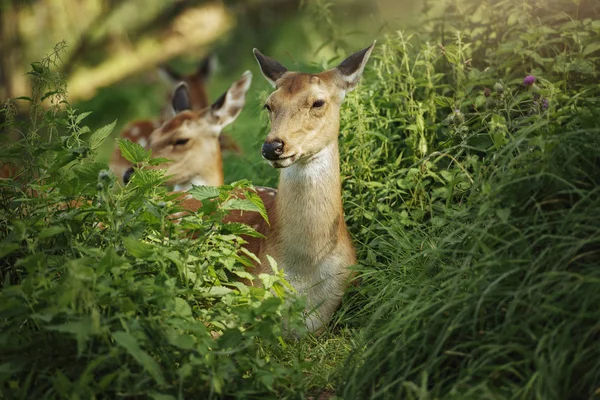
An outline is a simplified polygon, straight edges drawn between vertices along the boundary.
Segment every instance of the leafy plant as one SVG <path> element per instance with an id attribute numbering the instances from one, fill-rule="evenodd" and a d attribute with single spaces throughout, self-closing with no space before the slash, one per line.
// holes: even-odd
<path id="1" fill-rule="evenodd" d="M 10 167 L 0 186 L 0 244 L 2 284 L 0 294 L 0 385 L 4 398 L 38 398 L 144 396 L 163 399 L 191 397 L 218 398 L 237 394 L 245 397 L 290 396 L 302 390 L 299 366 L 263 356 L 268 351 L 276 354 L 289 338 L 290 329 L 302 333 L 302 300 L 286 296 L 282 274 L 260 276 L 263 288 L 243 286 L 235 277 L 247 277 L 251 256 L 241 254 L 242 235 L 258 235 L 248 226 L 220 222 L 230 209 L 250 210 L 265 214 L 259 198 L 248 191 L 245 201 L 234 198 L 231 191 L 247 191 L 251 186 L 247 181 L 216 188 L 197 187 L 190 194 L 204 203 L 200 209 L 190 213 L 181 208 L 178 194 L 169 194 L 163 185 L 166 180 L 162 169 L 140 168 L 126 187 L 116 187 L 114 176 L 93 159 L 95 149 L 109 136 L 114 123 L 93 132 L 82 125 L 88 113 L 79 113 L 68 105 L 60 80 L 52 80 L 54 58 L 33 65 L 34 91 L 45 94 L 32 96 L 32 119 L 22 132 L 23 139 L 1 150 L 0 158 Z M 151 152 L 124 140 L 119 144 L 125 157 L 138 165 L 156 166 L 165 160 L 151 158 Z M 42 113 L 42 98 L 59 98 L 59 102 Z M 43 86 L 52 81 L 60 90 Z M 8 130 L 17 127 L 9 121 Z"/>

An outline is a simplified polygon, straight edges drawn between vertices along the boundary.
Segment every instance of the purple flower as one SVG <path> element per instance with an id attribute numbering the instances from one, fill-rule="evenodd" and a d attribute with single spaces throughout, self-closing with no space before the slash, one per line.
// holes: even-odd
<path id="1" fill-rule="evenodd" d="M 527 75 L 524 79 L 523 81 L 523 85 L 526 86 L 531 86 L 535 83 L 536 79 L 535 77 L 531 75 Z"/>
<path id="2" fill-rule="evenodd" d="M 548 100 L 544 98 L 542 101 L 542 109 L 544 109 L 544 110 L 548 109 L 549 104 Z"/>

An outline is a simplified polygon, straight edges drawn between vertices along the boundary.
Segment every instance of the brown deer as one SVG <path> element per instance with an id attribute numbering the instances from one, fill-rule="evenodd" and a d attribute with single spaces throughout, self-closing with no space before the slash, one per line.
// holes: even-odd
<path id="1" fill-rule="evenodd" d="M 246 71 L 226 92 L 209 107 L 196 111 L 192 109 L 190 93 L 186 84 L 182 83 L 176 88 L 173 95 L 172 106 L 176 114 L 159 128 L 153 130 L 148 137 L 148 146 L 152 151 L 153 157 L 163 157 L 173 161 L 165 164 L 161 164 L 158 168 L 165 168 L 171 177 L 167 183 L 175 191 L 186 191 L 193 185 L 202 185 L 221 186 L 224 182 L 221 149 L 219 139 L 223 128 L 233 122 L 241 112 L 245 104 L 245 95 L 250 86 L 252 79 L 251 71 Z M 126 184 L 134 170 L 131 165 L 123 174 L 123 178 Z"/>
<path id="2" fill-rule="evenodd" d="M 206 89 L 206 84 L 212 71 L 212 61 L 210 56 L 203 59 L 196 71 L 188 75 L 181 75 L 167 66 L 163 66 L 159 70 L 161 77 L 172 85 L 173 88 L 177 88 L 181 83 L 185 83 L 188 91 L 189 107 L 191 110 L 198 111 L 202 110 L 210 105 Z M 121 133 L 119 137 L 126 139 L 139 144 L 143 147 L 148 147 L 150 139 L 150 135 L 157 129 L 161 127 L 166 121 L 174 116 L 174 111 L 170 105 L 162 109 L 161 114 L 161 118 L 156 120 L 139 120 L 128 125 Z M 122 156 L 119 148 L 116 145 L 108 165 L 121 182 L 126 172 L 132 167 L 131 163 Z M 227 150 L 239 153 L 242 151 L 234 140 L 227 135 L 219 135 L 219 142 L 221 150 Z"/>
<path id="3" fill-rule="evenodd" d="M 339 306 L 350 277 L 349 266 L 355 264 L 355 250 L 345 223 L 341 195 L 338 141 L 341 105 L 346 94 L 356 87 L 375 44 L 350 56 L 335 68 L 316 74 L 289 71 L 278 62 L 254 49 L 254 54 L 265 77 L 276 89 L 264 103 L 271 122 L 271 128 L 262 147 L 262 156 L 274 167 L 281 170 L 278 189 L 256 188 L 267 210 L 269 218 L 268 224 L 256 213 L 233 213 L 226 218 L 226 222 L 244 222 L 263 234 L 265 238 L 248 238 L 247 249 L 255 254 L 261 262 L 251 272 L 256 274 L 272 272 L 266 255 L 272 256 L 291 284 L 298 292 L 307 296 L 308 305 L 306 323 L 309 330 L 318 332 L 325 326 Z M 183 208 L 194 211 L 199 205 L 198 201 L 188 198 L 182 201 Z"/>

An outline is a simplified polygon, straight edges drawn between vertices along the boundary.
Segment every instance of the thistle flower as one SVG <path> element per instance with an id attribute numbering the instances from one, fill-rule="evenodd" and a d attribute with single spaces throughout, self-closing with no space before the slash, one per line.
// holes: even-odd
<path id="1" fill-rule="evenodd" d="M 501 83 L 500 82 L 496 82 L 493 87 L 495 91 L 499 94 L 502 94 L 504 91 L 504 89 Z"/>
<path id="2" fill-rule="evenodd" d="M 542 109 L 544 109 L 544 110 L 548 109 L 549 105 L 549 104 L 548 100 L 544 98 L 542 101 Z"/>
<path id="3" fill-rule="evenodd" d="M 484 95 L 486 98 L 490 96 L 491 95 L 491 91 L 490 89 L 486 87 L 484 90 Z"/>
<path id="4" fill-rule="evenodd" d="M 465 118 L 460 109 L 455 109 L 454 112 L 453 121 L 459 124 L 460 124 L 464 122 Z"/>
<path id="5" fill-rule="evenodd" d="M 523 82 L 523 85 L 528 87 L 531 86 L 535 83 L 536 79 L 533 75 L 528 75 L 524 78 Z"/>

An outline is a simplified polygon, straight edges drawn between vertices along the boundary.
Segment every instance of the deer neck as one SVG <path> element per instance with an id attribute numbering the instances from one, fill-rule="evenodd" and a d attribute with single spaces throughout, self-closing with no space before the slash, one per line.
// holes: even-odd
<path id="1" fill-rule="evenodd" d="M 345 232 L 346 228 L 343 215 L 339 166 L 339 153 L 337 139 L 306 162 L 298 162 L 281 171 L 275 206 L 274 246 L 273 251 L 279 263 L 283 263 L 287 269 L 295 269 L 294 265 L 304 269 L 319 265 L 323 257 L 330 255 L 336 247 L 340 237 L 340 232 Z"/>

